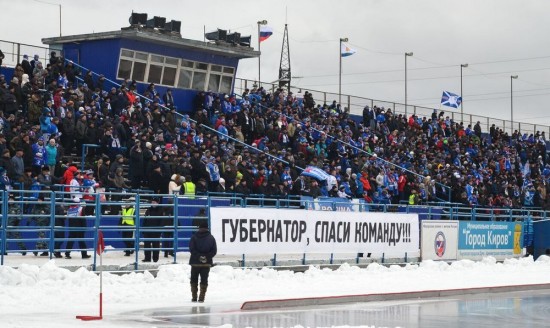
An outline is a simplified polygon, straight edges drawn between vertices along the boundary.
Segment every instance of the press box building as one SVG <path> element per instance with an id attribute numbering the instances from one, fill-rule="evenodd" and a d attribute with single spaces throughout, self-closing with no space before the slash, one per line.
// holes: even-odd
<path id="1" fill-rule="evenodd" d="M 165 23 L 163 18 L 155 17 L 152 26 L 137 23 L 117 31 L 46 38 L 42 39 L 43 44 L 47 44 L 53 49 L 59 49 L 65 58 L 119 83 L 128 78 L 138 82 L 138 92 L 145 90 L 150 83 L 155 83 L 155 89 L 162 95 L 171 87 L 179 112 L 191 112 L 194 98 L 199 91 L 211 91 L 217 93 L 232 93 L 236 73 L 240 59 L 259 57 L 259 52 L 250 47 L 250 37 L 241 38 L 239 33 L 227 34 L 222 29 L 206 35 L 212 42 L 206 42 L 182 38 L 179 29 L 180 23 L 176 21 Z M 177 30 L 170 30 L 174 23 L 177 25 Z"/>

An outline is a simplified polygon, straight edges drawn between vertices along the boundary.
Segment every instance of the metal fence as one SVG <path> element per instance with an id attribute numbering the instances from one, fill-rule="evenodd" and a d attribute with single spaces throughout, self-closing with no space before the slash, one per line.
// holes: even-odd
<path id="1" fill-rule="evenodd" d="M 30 61 L 33 59 L 34 55 L 38 55 L 40 60 L 44 65 L 44 69 L 50 57 L 51 51 L 56 51 L 58 56 L 61 54 L 61 50 L 47 47 L 37 46 L 21 43 L 12 42 L 10 41 L 0 40 L 0 49 L 4 54 L 5 58 L 3 59 L 2 66 L 9 67 L 14 67 L 18 64 L 22 62 L 24 55 L 28 55 Z"/>
<path id="2" fill-rule="evenodd" d="M 515 121 L 513 123 L 509 120 L 498 119 L 480 115 L 471 114 L 449 111 L 445 113 L 455 122 L 463 122 L 465 127 L 470 124 L 473 126 L 479 121 L 481 126 L 484 131 L 488 131 L 493 124 L 511 135 L 516 129 L 521 133 L 536 133 L 537 131 L 544 132 L 547 136 L 550 135 L 550 126 L 537 124 L 519 122 Z M 365 106 L 385 108 L 386 109 L 391 109 L 393 113 L 408 116 L 414 114 L 423 117 L 430 117 L 435 108 L 424 107 L 394 102 L 341 94 L 342 108 L 348 107 L 350 114 L 362 116 L 362 113 Z M 307 89 L 314 96 L 314 99 L 317 104 L 330 104 L 334 100 L 339 100 L 339 94 L 316 90 Z M 235 81 L 234 90 L 237 94 L 241 94 L 246 88 L 251 89 L 257 85 L 257 81 L 237 78 Z M 275 83 L 262 83 L 263 87 L 273 93 L 279 86 Z M 290 90 L 295 95 L 306 89 L 291 86 Z"/>
<path id="3" fill-rule="evenodd" d="M 73 202 L 74 191 L 64 189 L 57 191 L 19 191 L 10 194 L 7 190 L 0 192 L 0 201 L 2 210 L 0 232 L 0 264 L 4 265 L 5 255 L 12 253 L 29 253 L 50 258 L 65 256 L 92 256 L 92 269 L 96 268 L 97 255 L 94 251 L 98 238 L 98 231 L 102 231 L 107 248 L 105 252 L 125 252 L 135 260 L 133 265 L 136 270 L 140 268 L 140 256 L 147 251 L 170 252 L 173 256 L 173 263 L 177 262 L 178 252 L 187 252 L 189 240 L 201 219 L 210 222 L 209 208 L 217 206 L 239 207 L 243 208 L 266 207 L 277 209 L 286 208 L 304 211 L 313 208 L 314 203 L 320 200 L 303 200 L 296 196 L 281 198 L 267 198 L 262 195 L 247 195 L 214 193 L 207 195 L 188 197 L 172 195 L 157 195 L 145 193 L 107 192 L 95 193 L 77 203 Z M 528 219 L 540 220 L 549 218 L 547 212 L 538 209 L 480 208 L 470 208 L 461 204 L 443 203 L 432 203 L 416 206 L 401 204 L 373 204 L 357 203 L 350 206 L 350 202 L 342 199 L 342 202 L 334 201 L 325 210 L 339 210 L 343 208 L 358 212 L 384 212 L 417 213 L 420 220 L 521 221 Z M 121 209 L 135 207 L 134 226 L 121 223 Z M 160 205 L 162 215 L 157 216 L 145 215 L 151 207 L 152 197 L 162 197 Z M 143 223 L 151 219 L 159 219 L 160 223 L 154 226 Z M 269 260 L 270 265 L 277 265 L 277 253 Z M 247 259 L 246 254 L 242 254 L 241 266 L 245 266 Z M 333 264 L 333 254 L 327 254 L 328 263 Z M 301 261 L 305 264 L 306 253 Z M 383 253 L 379 260 L 384 261 Z"/>

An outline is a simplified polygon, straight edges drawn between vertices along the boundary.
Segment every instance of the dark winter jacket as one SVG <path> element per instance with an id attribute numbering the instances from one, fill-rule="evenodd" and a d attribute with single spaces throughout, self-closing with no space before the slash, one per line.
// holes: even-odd
<path id="1" fill-rule="evenodd" d="M 160 227 L 162 226 L 164 222 L 164 218 L 160 217 L 165 214 L 164 208 L 157 205 L 156 206 L 152 206 L 147 209 L 143 218 L 142 225 L 144 227 Z"/>
<path id="2" fill-rule="evenodd" d="M 62 121 L 62 127 L 63 135 L 70 137 L 70 138 L 74 138 L 75 132 L 75 122 L 73 117 L 64 117 Z"/>
<path id="3" fill-rule="evenodd" d="M 150 177 L 149 182 L 149 189 L 153 190 L 154 193 L 159 194 L 167 194 L 168 192 L 168 186 L 169 180 L 159 172 L 157 170 L 153 170 Z"/>
<path id="4" fill-rule="evenodd" d="M 143 154 L 141 150 L 141 148 L 140 147 L 138 152 L 138 149 L 139 145 L 133 147 L 130 152 L 130 160 L 129 173 L 130 177 L 139 177 L 143 176 L 145 168 L 144 160 L 143 158 Z"/>
<path id="5" fill-rule="evenodd" d="M 189 260 L 189 264 L 193 266 L 213 266 L 213 258 L 217 253 L 217 247 L 215 238 L 211 235 L 210 231 L 206 228 L 200 228 L 191 238 L 189 244 L 189 248 L 191 255 Z"/>
<path id="6" fill-rule="evenodd" d="M 3 99 L 0 99 L 0 104 L 3 104 L 3 110 L 5 114 L 14 114 L 17 112 L 18 108 L 17 100 L 15 95 L 14 94 L 10 92 L 5 92 L 4 95 Z"/>

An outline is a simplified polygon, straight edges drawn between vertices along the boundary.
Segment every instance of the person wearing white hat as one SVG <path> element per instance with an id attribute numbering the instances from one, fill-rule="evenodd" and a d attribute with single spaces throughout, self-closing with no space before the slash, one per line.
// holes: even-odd
<path id="1" fill-rule="evenodd" d="M 222 193 L 226 192 L 225 180 L 224 178 L 220 178 L 219 181 L 219 183 L 217 187 L 216 192 L 218 192 Z"/>
<path id="2" fill-rule="evenodd" d="M 177 194 L 179 194 L 181 189 L 180 180 L 180 176 L 177 174 L 172 174 L 171 179 L 168 186 L 168 190 L 170 195 Z"/>
<path id="3" fill-rule="evenodd" d="M 164 231 L 161 236 L 166 239 L 163 243 L 163 248 L 165 248 L 164 257 L 174 256 L 173 246 L 173 242 L 171 241 L 173 237 L 173 231 Z M 181 177 L 177 174 L 172 174 L 171 179 L 168 185 L 168 195 L 176 195 L 180 194 L 181 188 Z M 167 218 L 165 226 L 173 226 L 173 220 Z M 167 197 L 167 203 L 173 204 L 174 200 L 174 197 Z"/>

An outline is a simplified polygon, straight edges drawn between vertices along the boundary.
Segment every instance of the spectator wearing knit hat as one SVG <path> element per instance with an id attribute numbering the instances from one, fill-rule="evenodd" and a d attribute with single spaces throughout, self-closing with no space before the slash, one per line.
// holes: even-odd
<path id="1" fill-rule="evenodd" d="M 25 74 L 30 75 L 28 76 L 32 75 L 32 67 L 27 54 L 26 53 L 23 57 L 21 64 Z"/>

